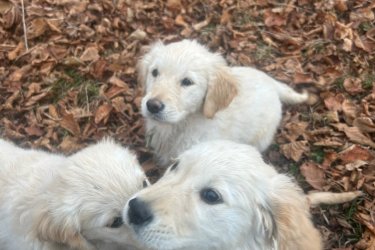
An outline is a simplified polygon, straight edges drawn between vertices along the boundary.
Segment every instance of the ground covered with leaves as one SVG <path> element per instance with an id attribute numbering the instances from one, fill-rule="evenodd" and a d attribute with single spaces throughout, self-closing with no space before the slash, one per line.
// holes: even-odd
<path id="1" fill-rule="evenodd" d="M 167 42 L 177 41 L 183 38 L 195 38 L 224 55 L 230 64 L 256 67 L 297 89 L 308 89 L 311 94 L 308 104 L 295 107 L 285 107 L 284 117 L 274 143 L 263 157 L 281 170 L 294 176 L 306 191 L 315 190 L 344 191 L 361 190 L 365 192 L 365 197 L 344 205 L 324 206 L 312 210 L 314 221 L 324 237 L 327 249 L 375 249 L 375 85 L 375 3 L 370 0 L 293 0 L 269 1 L 263 0 L 245 1 L 225 0 L 217 1 L 153 0 L 147 1 L 112 0 L 0 0 L 0 135 L 25 146 L 70 153 L 109 134 L 145 157 L 143 121 L 138 109 L 143 92 L 137 87 L 135 67 L 137 58 L 142 55 L 143 48 L 158 39 Z M 151 164 L 145 167 L 150 177 L 157 178 L 161 172 Z"/>

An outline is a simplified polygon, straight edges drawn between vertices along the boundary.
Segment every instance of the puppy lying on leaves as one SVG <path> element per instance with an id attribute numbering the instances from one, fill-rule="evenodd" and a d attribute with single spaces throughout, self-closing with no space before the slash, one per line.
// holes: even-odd
<path id="1" fill-rule="evenodd" d="M 69 157 L 37 150 L 19 148 L 11 143 L 0 139 L 0 250 L 53 250 L 68 249 L 85 250 L 102 249 L 111 250 L 120 247 L 108 240 L 104 237 L 108 230 L 121 234 L 122 240 L 130 245 L 137 244 L 132 241 L 131 233 L 127 227 L 123 225 L 121 214 L 123 208 L 129 197 L 149 183 L 146 178 L 135 157 L 126 149 L 108 139 L 86 148 Z M 93 230 L 98 238 L 91 236 Z"/>
<path id="2" fill-rule="evenodd" d="M 333 193 L 325 192 L 313 193 L 306 196 L 290 177 L 276 172 L 274 168 L 263 161 L 261 155 L 254 147 L 229 141 L 211 141 L 196 145 L 180 155 L 172 166 L 168 168 L 164 176 L 153 185 L 140 191 L 129 201 L 124 210 L 123 216 L 125 221 L 133 230 L 140 241 L 148 248 L 161 250 L 178 249 L 185 249 L 226 250 L 230 249 L 243 250 L 268 250 L 272 249 L 285 250 L 318 250 L 323 249 L 320 233 L 313 225 L 310 218 L 309 207 L 323 202 L 331 204 L 349 201 L 359 196 L 362 192 Z"/>

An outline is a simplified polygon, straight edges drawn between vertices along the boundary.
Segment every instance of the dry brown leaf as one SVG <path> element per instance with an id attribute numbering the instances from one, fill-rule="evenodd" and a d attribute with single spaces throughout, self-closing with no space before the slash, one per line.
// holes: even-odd
<path id="1" fill-rule="evenodd" d="M 374 159 L 374 155 L 367 149 L 357 145 L 353 145 L 339 153 L 339 159 L 343 162 L 341 163 L 345 164 L 351 163 L 357 160 L 368 162 Z"/>
<path id="2" fill-rule="evenodd" d="M 35 125 L 31 125 L 33 126 L 25 127 L 25 132 L 30 136 L 38 136 L 38 137 L 43 135 L 44 134 L 43 130 L 42 130 L 38 127 Z"/>
<path id="3" fill-rule="evenodd" d="M 345 99 L 342 104 L 342 109 L 345 116 L 345 119 L 347 123 L 351 125 L 354 119 L 357 117 L 358 111 L 357 105 L 354 104 L 354 103 L 347 99 Z"/>
<path id="4" fill-rule="evenodd" d="M 83 145 L 82 145 L 78 143 L 78 139 L 77 137 L 65 136 L 62 141 L 59 145 L 59 149 L 63 151 L 64 153 L 68 154 L 73 153 L 81 149 Z"/>
<path id="5" fill-rule="evenodd" d="M 65 114 L 62 118 L 60 122 L 60 126 L 65 129 L 69 131 L 69 132 L 75 136 L 79 136 L 80 134 L 80 127 L 78 123 L 75 119 L 73 115 L 74 114 Z"/>
<path id="6" fill-rule="evenodd" d="M 174 10 L 181 10 L 182 6 L 183 8 L 181 1 L 182 0 L 167 0 L 166 6 L 171 9 Z"/>
<path id="7" fill-rule="evenodd" d="M 204 21 L 197 23 L 192 26 L 195 31 L 199 31 L 203 28 L 210 24 L 211 20 L 212 20 L 212 16 L 208 16 Z"/>
<path id="8" fill-rule="evenodd" d="M 349 94 L 354 95 L 361 93 L 364 91 L 362 87 L 362 83 L 361 79 L 357 78 L 353 79 L 354 78 L 347 78 L 346 80 L 345 78 L 343 85 L 345 89 Z"/>
<path id="9" fill-rule="evenodd" d="M 372 133 L 375 132 L 375 125 L 372 120 L 368 117 L 358 117 L 354 119 L 353 124 L 354 126 L 359 128 L 362 132 L 368 133 Z"/>
<path id="10" fill-rule="evenodd" d="M 175 19 L 175 21 L 176 25 L 181 26 L 187 28 L 189 27 L 189 24 L 185 22 L 185 21 L 182 15 L 178 15 Z"/>
<path id="11" fill-rule="evenodd" d="M 365 145 L 370 146 L 373 148 L 375 148 L 375 144 L 372 140 L 372 139 L 363 134 L 357 127 L 350 127 L 345 124 L 341 124 L 332 124 L 332 126 L 336 127 L 338 130 L 344 132 L 347 137 L 352 141 L 356 143 L 359 143 Z"/>
<path id="12" fill-rule="evenodd" d="M 89 47 L 83 52 L 80 58 L 80 60 L 84 62 L 91 61 L 95 61 L 99 59 L 100 58 L 98 50 L 96 47 Z"/>
<path id="13" fill-rule="evenodd" d="M 287 16 L 285 15 L 274 13 L 273 14 L 272 10 L 266 10 L 264 13 L 264 21 L 265 25 L 269 27 L 274 26 L 282 26 L 286 25 L 287 20 Z"/>
<path id="14" fill-rule="evenodd" d="M 293 142 L 281 145 L 280 146 L 281 151 L 284 155 L 284 156 L 297 162 L 300 160 L 303 154 L 309 151 L 308 142 L 306 141 L 296 141 L 294 142 Z"/>
<path id="15" fill-rule="evenodd" d="M 48 29 L 48 25 L 45 20 L 44 18 L 37 18 L 33 20 L 28 24 L 28 28 L 27 30 L 28 34 L 28 38 L 31 39 L 39 37 L 44 34 Z"/>
<path id="16" fill-rule="evenodd" d="M 342 103 L 345 99 L 343 95 L 342 94 L 338 94 L 336 95 L 331 94 L 325 98 L 324 99 L 324 103 L 326 107 L 330 110 L 334 111 L 338 111 L 342 110 Z"/>
<path id="17" fill-rule="evenodd" d="M 21 54 L 25 51 L 25 46 L 23 41 L 22 41 L 20 42 L 19 42 L 16 48 L 8 53 L 8 59 L 10 60 L 14 60 Z"/>
<path id="18" fill-rule="evenodd" d="M 113 107 L 116 111 L 116 112 L 120 113 L 124 112 L 127 108 L 127 105 L 125 103 L 124 97 L 116 97 L 111 100 L 112 101 L 112 105 Z"/>
<path id="19" fill-rule="evenodd" d="M 127 84 L 123 81 L 117 77 L 113 75 L 109 80 L 109 84 L 110 83 L 117 86 L 118 87 L 122 88 L 129 89 L 128 84 Z"/>
<path id="20" fill-rule="evenodd" d="M 314 188 L 318 190 L 322 190 L 322 189 L 326 184 L 324 171 L 320 168 L 319 168 L 317 164 L 310 162 L 305 162 L 301 167 L 300 165 L 300 170 L 301 174 L 305 177 L 306 181 Z"/>
<path id="21" fill-rule="evenodd" d="M 231 18 L 231 15 L 229 10 L 227 9 L 225 9 L 225 11 L 224 9 L 220 18 L 220 24 L 225 25 L 230 22 Z"/>
<path id="22" fill-rule="evenodd" d="M 94 119 L 96 124 L 98 124 L 103 121 L 105 122 L 108 118 L 112 109 L 112 105 L 108 104 L 104 104 L 100 106 L 99 106 L 95 113 L 95 119 Z"/>

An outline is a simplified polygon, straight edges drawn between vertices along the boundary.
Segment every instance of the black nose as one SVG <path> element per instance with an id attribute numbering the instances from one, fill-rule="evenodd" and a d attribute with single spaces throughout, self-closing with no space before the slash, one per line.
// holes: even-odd
<path id="1" fill-rule="evenodd" d="M 134 198 L 129 201 L 128 217 L 130 224 L 141 225 L 151 221 L 153 218 L 153 216 L 150 209 L 146 203 L 136 198 Z"/>
<path id="2" fill-rule="evenodd" d="M 146 104 L 147 106 L 148 111 L 153 114 L 155 114 L 163 110 L 164 108 L 164 104 L 159 100 L 154 98 L 149 100 L 148 100 Z"/>

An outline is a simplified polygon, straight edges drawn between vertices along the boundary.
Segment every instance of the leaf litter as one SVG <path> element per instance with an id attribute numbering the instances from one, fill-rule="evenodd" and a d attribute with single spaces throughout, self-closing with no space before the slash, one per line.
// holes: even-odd
<path id="1" fill-rule="evenodd" d="M 283 119 L 273 145 L 264 155 L 265 159 L 296 178 L 305 191 L 317 189 L 337 192 L 359 190 L 366 192 L 365 197 L 348 204 L 312 209 L 314 221 L 327 242 L 326 249 L 375 249 L 375 142 L 375 22 L 373 1 L 357 0 L 308 1 L 304 0 L 270 1 L 223 0 L 219 1 L 154 0 L 148 1 L 112 0 L 25 0 L 25 20 L 27 39 L 25 45 L 21 3 L 13 0 L 0 0 L 0 134 L 24 146 L 71 153 L 105 136 L 112 136 L 137 152 L 149 176 L 155 181 L 162 173 L 150 160 L 150 153 L 144 146 L 143 120 L 139 112 L 142 90 L 136 81 L 135 64 L 150 43 L 158 39 L 168 43 L 185 38 L 195 38 L 224 55 L 230 64 L 256 67 L 297 89 L 308 89 L 311 96 L 307 105 L 285 107 Z"/>

